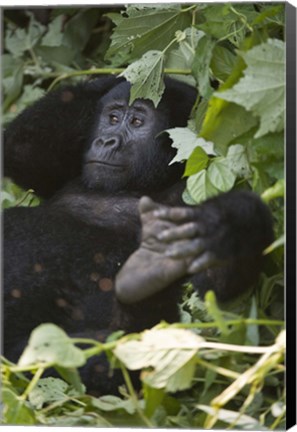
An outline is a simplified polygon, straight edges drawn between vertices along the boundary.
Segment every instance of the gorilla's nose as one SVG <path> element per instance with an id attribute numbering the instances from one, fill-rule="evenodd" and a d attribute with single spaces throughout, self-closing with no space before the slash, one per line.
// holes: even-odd
<path id="1" fill-rule="evenodd" d="M 118 136 L 114 136 L 110 137 L 101 137 L 95 140 L 94 141 L 92 145 L 96 147 L 102 146 L 105 147 L 110 147 L 116 149 L 120 147 L 121 141 L 120 137 Z"/>

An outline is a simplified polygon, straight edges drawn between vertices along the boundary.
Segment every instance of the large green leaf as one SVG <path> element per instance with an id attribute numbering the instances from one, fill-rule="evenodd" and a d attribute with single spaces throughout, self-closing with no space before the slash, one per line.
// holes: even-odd
<path id="1" fill-rule="evenodd" d="M 200 147 L 204 150 L 206 154 L 212 155 L 216 154 L 214 150 L 214 144 L 205 140 L 202 138 L 197 138 L 196 134 L 188 128 L 174 128 L 172 129 L 168 129 L 167 131 L 171 139 L 173 140 L 172 147 L 177 148 L 177 153 L 170 163 L 179 162 L 187 160 L 193 152 L 195 148 Z"/>
<path id="2" fill-rule="evenodd" d="M 257 124 L 257 120 L 246 110 L 244 108 L 233 103 L 227 103 L 223 106 L 219 103 L 224 101 L 220 100 L 212 96 L 201 131 L 201 136 L 205 139 L 214 143 L 217 151 L 223 155 L 227 154 L 228 145 Z"/>
<path id="3" fill-rule="evenodd" d="M 186 163 L 186 167 L 185 169 L 184 176 L 187 177 L 192 175 L 207 167 L 208 162 L 209 158 L 206 153 L 203 149 L 202 147 L 196 147 L 189 158 Z"/>
<path id="4" fill-rule="evenodd" d="M 222 99 L 233 102 L 241 106 L 250 111 L 255 115 L 260 117 L 260 127 L 255 135 L 256 139 L 270 132 L 277 132 L 282 130 L 284 126 L 285 94 L 285 46 L 284 42 L 274 39 L 269 39 L 267 42 L 257 46 L 246 52 L 241 53 L 248 67 L 244 70 L 244 77 L 231 89 L 221 92 L 217 92 L 216 96 Z"/>
<path id="5" fill-rule="evenodd" d="M 164 54 L 160 51 L 149 51 L 143 55 L 141 59 L 131 64 L 121 75 L 125 77 L 131 83 L 130 102 L 131 103 L 138 98 L 151 99 L 156 107 L 161 99 L 165 86 L 163 80 L 163 74 Z"/>
<path id="6" fill-rule="evenodd" d="M 44 37 L 43 37 L 41 41 L 41 45 L 58 47 L 61 45 L 63 38 L 62 28 L 64 17 L 61 15 L 57 17 L 49 24 L 48 30 Z"/>
<path id="7" fill-rule="evenodd" d="M 31 334 L 28 344 L 19 360 L 19 365 L 25 366 L 26 365 L 30 365 L 36 363 L 42 363 L 69 368 L 81 367 L 85 362 L 85 357 L 83 351 L 76 347 L 66 333 L 56 325 L 48 323 L 49 324 L 43 324 L 37 327 Z"/>
<path id="8" fill-rule="evenodd" d="M 204 169 L 195 174 L 191 176 L 187 179 L 187 189 L 196 204 L 198 204 L 213 196 L 217 195 L 220 191 L 213 185 L 208 174 L 208 171 Z"/>
<path id="9" fill-rule="evenodd" d="M 166 54 L 165 63 L 165 68 L 172 69 L 176 69 L 183 70 L 190 69 L 195 55 L 195 49 L 199 40 L 204 34 L 203 32 L 191 27 L 183 31 L 184 38 L 180 38 L 178 41 L 179 47 L 176 49 L 172 49 Z M 172 74 L 171 76 L 176 79 L 187 83 L 194 86 L 197 84 L 193 76 L 189 75 L 177 74 Z"/>
<path id="10" fill-rule="evenodd" d="M 195 55 L 192 66 L 192 71 L 195 78 L 198 84 L 199 92 L 203 98 L 209 98 L 213 91 L 210 84 L 210 75 L 209 71 L 210 63 L 212 56 L 212 52 L 215 45 L 215 41 L 210 37 L 208 35 L 204 35 L 198 42 L 196 49 Z"/>
<path id="11" fill-rule="evenodd" d="M 91 8 L 89 9 L 81 9 L 81 11 L 69 20 L 65 27 L 63 38 L 63 45 L 76 50 L 76 52 L 82 51 L 86 45 L 90 37 L 92 30 L 95 26 L 98 20 L 98 16 L 100 15 L 100 9 Z"/>
<path id="12" fill-rule="evenodd" d="M 157 388 L 165 388 L 169 391 L 174 391 L 186 389 L 190 386 L 194 374 L 195 360 L 195 356 L 203 339 L 200 337 L 188 331 L 181 329 L 154 329 L 143 333 L 141 340 L 131 340 L 125 343 L 119 344 L 116 348 L 114 353 L 128 368 L 133 370 L 145 368 L 154 368 L 150 371 L 147 370 L 143 372 L 142 377 L 145 382 L 152 387 Z"/>
<path id="13" fill-rule="evenodd" d="M 205 22 L 201 24 L 198 24 L 198 28 L 217 39 L 229 39 L 233 43 L 235 43 L 238 47 L 238 45 L 245 35 L 245 27 L 243 24 L 245 20 L 245 16 L 240 14 L 235 9 L 237 5 L 226 4 L 222 3 L 223 4 L 216 4 L 208 5 L 203 11 Z"/>
<path id="14" fill-rule="evenodd" d="M 152 50 L 164 50 L 175 37 L 176 30 L 183 30 L 191 25 L 191 14 L 187 12 L 183 12 L 180 5 L 163 6 L 145 7 L 141 7 L 141 4 L 136 6 L 130 6 L 126 11 L 125 16 L 113 14 L 109 15 L 116 25 L 116 28 L 112 36 L 112 42 L 106 57 L 111 58 L 120 51 L 126 53 L 122 60 L 124 62 L 133 59 L 137 59 L 147 51 Z"/>
<path id="15" fill-rule="evenodd" d="M 4 420 L 6 424 L 15 425 L 32 425 L 36 424 L 36 420 L 33 411 L 30 406 L 26 401 L 22 399 L 10 389 L 5 387 L 1 391 L 1 397 L 3 404 L 3 414 Z"/>
<path id="16" fill-rule="evenodd" d="M 29 394 L 29 402 L 33 405 L 38 409 L 42 408 L 44 404 L 56 401 L 63 400 L 67 397 L 66 392 L 68 388 L 68 384 L 59 378 L 48 377 L 39 380 L 38 383 L 34 388 Z"/>
<path id="17" fill-rule="evenodd" d="M 234 66 L 235 66 L 236 56 L 228 49 L 220 45 L 216 45 L 213 50 L 213 57 L 212 55 L 210 66 L 215 77 L 220 80 L 225 81 L 230 75 Z"/>
<path id="18" fill-rule="evenodd" d="M 236 178 L 235 174 L 231 171 L 229 166 L 227 162 L 226 163 L 226 158 L 216 158 L 210 165 L 208 171 L 208 177 L 212 184 L 218 189 L 223 192 L 230 190 L 233 186 L 235 182 Z"/>
<path id="19" fill-rule="evenodd" d="M 230 146 L 226 157 L 226 161 L 228 165 L 230 170 L 238 177 L 243 178 L 248 178 L 251 174 L 251 170 L 247 154 L 247 148 L 239 144 L 235 144 Z"/>
<path id="20" fill-rule="evenodd" d="M 136 408 L 134 402 L 130 399 L 124 400 L 120 398 L 117 396 L 110 395 L 106 395 L 99 398 L 94 398 L 92 402 L 92 405 L 99 409 L 103 411 L 109 412 L 110 411 L 122 410 L 126 411 L 129 414 L 134 414 L 136 410 Z"/>
<path id="21" fill-rule="evenodd" d="M 45 30 L 45 27 L 35 20 L 33 14 L 30 14 L 30 21 L 27 30 L 20 28 L 15 29 L 17 30 L 8 30 L 6 35 L 5 42 L 5 47 L 13 56 L 17 58 L 22 56 L 25 51 L 30 50 L 35 46 L 41 37 Z"/>
<path id="22" fill-rule="evenodd" d="M 217 419 L 232 426 L 233 430 L 236 425 L 239 430 L 266 430 L 266 428 L 262 426 L 258 420 L 250 416 L 245 414 L 241 414 L 240 412 L 223 409 L 222 408 L 218 409 L 210 406 L 202 405 L 197 405 L 197 408 L 203 411 Z"/>

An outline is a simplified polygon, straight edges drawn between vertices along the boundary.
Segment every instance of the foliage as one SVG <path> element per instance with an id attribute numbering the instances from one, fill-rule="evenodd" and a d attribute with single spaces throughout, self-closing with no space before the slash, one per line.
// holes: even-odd
<path id="1" fill-rule="evenodd" d="M 139 426 L 201 428 L 272 429 L 284 427 L 285 415 L 284 384 L 284 332 L 279 333 L 283 324 L 283 263 L 284 133 L 284 4 L 255 3 L 221 4 L 198 3 L 185 5 L 175 4 L 135 5 L 119 8 L 65 8 L 45 9 L 45 20 L 39 20 L 37 13 L 29 9 L 4 11 L 4 33 L 5 49 L 2 59 L 4 124 L 61 81 L 75 82 L 85 76 L 106 73 L 122 73 L 132 84 L 131 101 L 138 97 L 150 98 L 157 106 L 164 88 L 164 72 L 197 87 L 199 95 L 186 128 L 176 128 L 168 131 L 177 152 L 173 161 L 184 161 L 187 184 L 183 199 L 190 204 L 199 203 L 209 197 L 234 188 L 251 189 L 262 196 L 273 212 L 276 240 L 266 251 L 269 261 L 255 292 L 219 308 L 211 292 L 203 303 L 187 286 L 181 308 L 181 323 L 169 326 L 165 323 L 140 334 L 115 337 L 103 344 L 94 341 L 71 339 L 56 326 L 45 324 L 35 330 L 17 366 L 3 359 L 3 424 L 73 426 Z M 111 364 L 121 368 L 126 384 L 121 390 L 121 398 L 108 395 L 98 398 L 85 394 L 76 368 L 88 358 L 103 351 L 108 354 Z M 2 207 L 17 205 L 38 205 L 39 201 L 30 191 L 23 191 L 6 178 L 3 183 Z M 132 386 L 128 370 L 141 369 L 142 389 L 138 393 Z M 62 378 L 41 378 L 48 367 L 54 367 Z M 89 345 L 85 350 L 77 347 L 77 343 Z"/>

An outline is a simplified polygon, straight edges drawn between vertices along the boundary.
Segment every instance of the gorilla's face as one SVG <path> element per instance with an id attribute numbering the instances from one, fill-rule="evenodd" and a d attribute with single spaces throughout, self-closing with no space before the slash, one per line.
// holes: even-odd
<path id="1" fill-rule="evenodd" d="M 110 91 L 105 97 L 101 99 L 98 119 L 89 148 L 85 155 L 83 171 L 84 180 L 88 187 L 107 191 L 134 190 L 149 190 L 164 182 L 169 171 L 168 164 L 175 152 L 170 146 L 170 142 L 166 134 L 158 135 L 169 125 L 166 113 L 163 108 L 155 109 L 151 101 L 138 99 L 129 107 L 129 87 L 128 83 L 122 83 Z"/>

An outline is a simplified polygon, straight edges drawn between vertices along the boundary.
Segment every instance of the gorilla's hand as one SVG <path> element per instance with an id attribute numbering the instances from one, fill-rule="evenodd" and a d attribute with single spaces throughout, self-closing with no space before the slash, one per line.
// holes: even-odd
<path id="1" fill-rule="evenodd" d="M 191 207 L 169 207 L 157 204 L 147 197 L 140 199 L 139 208 L 142 225 L 142 240 L 139 248 L 128 259 L 116 277 L 116 291 L 117 297 L 122 303 L 131 304 L 144 299 L 166 288 L 172 283 L 190 273 L 196 273 L 210 266 L 215 262 L 213 254 L 205 250 L 205 240 L 200 236 L 204 228 L 197 222 L 192 222 L 195 216 Z"/>

